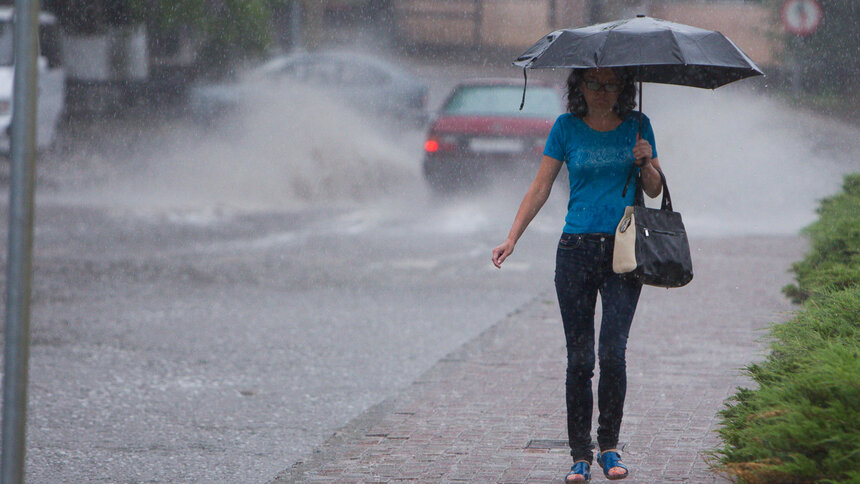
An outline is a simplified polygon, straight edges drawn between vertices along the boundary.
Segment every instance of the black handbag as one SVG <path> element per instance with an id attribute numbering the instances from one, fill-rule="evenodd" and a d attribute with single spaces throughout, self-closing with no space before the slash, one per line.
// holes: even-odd
<path id="1" fill-rule="evenodd" d="M 693 279 L 691 255 L 687 235 L 680 213 L 673 211 L 672 204 L 665 176 L 660 170 L 663 191 L 661 209 L 646 208 L 640 181 L 636 180 L 636 193 L 634 205 L 626 207 L 624 215 L 618 225 L 616 231 L 613 258 L 613 271 L 617 273 L 633 273 L 642 280 L 643 284 L 668 288 L 685 286 Z"/>

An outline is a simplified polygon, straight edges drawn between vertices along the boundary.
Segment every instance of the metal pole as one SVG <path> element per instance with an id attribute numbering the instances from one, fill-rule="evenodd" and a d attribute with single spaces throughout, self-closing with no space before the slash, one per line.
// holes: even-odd
<path id="1" fill-rule="evenodd" d="M 598 23 L 602 21 L 602 15 L 601 0 L 588 0 L 587 5 L 588 24 L 594 24 Z"/>
<path id="2" fill-rule="evenodd" d="M 10 212 L 7 269 L 7 295 L 5 329 L 5 359 L 3 383 L 2 446 L 0 484 L 20 484 L 24 482 L 24 462 L 26 438 L 27 385 L 30 335 L 29 329 L 32 268 L 33 214 L 35 178 L 35 149 L 36 101 L 38 90 L 38 24 L 39 0 L 15 0 L 14 36 L 15 66 L 14 78 L 12 131 L 11 138 Z"/>
<path id="3" fill-rule="evenodd" d="M 483 45 L 483 37 L 482 32 L 484 12 L 483 13 L 484 5 L 484 0 L 475 0 L 473 7 L 473 41 L 475 46 L 478 47 Z"/>
<path id="4" fill-rule="evenodd" d="M 793 52 L 791 52 L 789 58 L 792 71 L 790 75 L 792 93 L 795 95 L 801 95 L 803 91 L 803 77 L 805 67 L 802 61 L 802 54 L 804 46 L 804 38 L 799 36 L 795 36 L 793 47 Z"/>
<path id="5" fill-rule="evenodd" d="M 302 31 L 304 46 L 308 51 L 317 51 L 323 42 L 323 25 L 325 9 L 325 3 L 318 0 L 304 0 L 302 6 L 302 20 L 303 24 Z"/>
<path id="6" fill-rule="evenodd" d="M 290 49 L 294 51 L 303 48 L 304 44 L 304 37 L 302 29 L 302 20 L 303 10 L 299 0 L 292 0 L 290 8 Z"/>

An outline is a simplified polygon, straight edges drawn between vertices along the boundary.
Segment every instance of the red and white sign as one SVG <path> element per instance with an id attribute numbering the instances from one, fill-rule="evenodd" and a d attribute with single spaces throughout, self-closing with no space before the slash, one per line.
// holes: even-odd
<path id="1" fill-rule="evenodd" d="M 787 31 L 798 36 L 805 36 L 810 35 L 815 32 L 822 22 L 824 12 L 821 6 L 817 0 L 786 0 L 783 5 L 781 12 L 781 16 L 783 24 Z"/>

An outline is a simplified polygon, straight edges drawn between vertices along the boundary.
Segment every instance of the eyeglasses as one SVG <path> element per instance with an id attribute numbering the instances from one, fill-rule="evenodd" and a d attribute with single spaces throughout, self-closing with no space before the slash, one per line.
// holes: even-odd
<path id="1" fill-rule="evenodd" d="M 622 88 L 621 84 L 615 83 L 608 83 L 602 84 L 598 82 L 594 81 L 583 81 L 586 88 L 592 91 L 597 91 L 604 90 L 607 92 L 619 92 Z"/>

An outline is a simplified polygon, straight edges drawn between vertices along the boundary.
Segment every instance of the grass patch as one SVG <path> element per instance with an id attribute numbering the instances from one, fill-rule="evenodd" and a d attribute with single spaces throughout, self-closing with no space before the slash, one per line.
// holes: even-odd
<path id="1" fill-rule="evenodd" d="M 822 202 L 819 220 L 803 231 L 812 240 L 811 249 L 805 258 L 792 267 L 798 283 L 786 288 L 786 294 L 803 301 L 803 309 L 790 321 L 772 326 L 770 352 L 765 362 L 748 366 L 745 371 L 758 384 L 756 389 L 740 388 L 720 413 L 722 424 L 719 434 L 724 444 L 711 452 L 713 469 L 745 483 L 831 483 L 860 482 L 860 331 L 860 181 L 860 174 L 846 176 L 844 192 Z"/>

